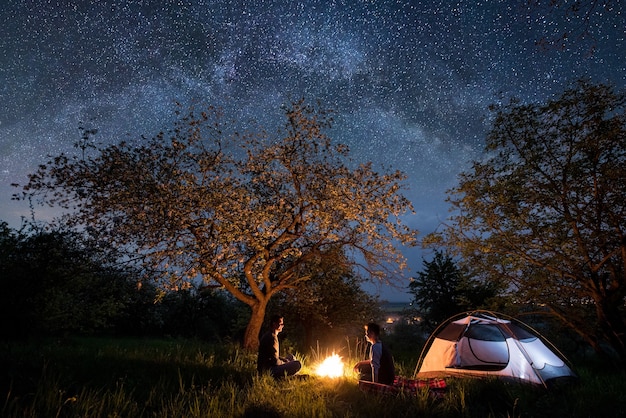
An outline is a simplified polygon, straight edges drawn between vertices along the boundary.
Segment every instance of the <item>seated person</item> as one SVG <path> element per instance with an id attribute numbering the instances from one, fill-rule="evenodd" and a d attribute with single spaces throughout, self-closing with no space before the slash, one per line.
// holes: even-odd
<path id="1" fill-rule="evenodd" d="M 284 325 L 283 318 L 278 315 L 273 315 L 270 321 L 270 330 L 261 337 L 258 352 L 257 369 L 259 373 L 269 371 L 272 376 L 277 379 L 296 374 L 302 367 L 300 361 L 294 359 L 292 355 L 285 357 L 279 357 L 279 346 L 278 335 L 282 330 Z"/>
<path id="2" fill-rule="evenodd" d="M 369 358 L 371 359 L 358 362 L 354 367 L 354 371 L 358 373 L 360 380 L 365 380 L 388 385 L 392 385 L 395 377 L 395 371 L 393 357 L 388 348 L 384 345 L 380 339 L 380 327 L 375 323 L 369 323 L 365 326 L 366 338 L 367 342 L 371 344 Z"/>

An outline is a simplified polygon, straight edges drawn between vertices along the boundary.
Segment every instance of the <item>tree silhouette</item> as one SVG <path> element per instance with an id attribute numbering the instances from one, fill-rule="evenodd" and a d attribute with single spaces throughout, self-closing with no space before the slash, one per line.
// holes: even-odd
<path id="1" fill-rule="evenodd" d="M 0 284 L 3 290 L 0 300 L 1 323 L 4 337 L 59 335 L 71 333 L 87 334 L 113 329 L 116 320 L 127 308 L 127 299 L 136 289 L 131 281 L 133 272 L 120 269 L 109 262 L 100 251 L 84 242 L 80 234 L 65 230 L 23 229 L 19 231 L 11 230 L 3 221 L 0 225 Z"/>
<path id="2" fill-rule="evenodd" d="M 597 34 L 598 27 L 611 26 L 613 17 L 619 26 L 620 17 L 623 13 L 621 0 L 527 0 L 526 4 L 529 15 L 536 15 L 537 21 L 541 22 L 543 30 L 546 32 L 541 38 L 536 40 L 536 45 L 544 49 L 551 49 L 562 50 L 579 46 L 587 49 L 589 54 L 593 54 L 600 39 Z"/>
<path id="3" fill-rule="evenodd" d="M 426 329 L 432 330 L 443 321 L 458 313 L 469 310 L 486 307 L 493 302 L 493 298 L 498 294 L 498 288 L 490 283 L 485 283 L 469 278 L 457 265 L 451 256 L 437 249 L 431 261 L 423 260 L 424 269 L 409 283 L 409 292 L 413 295 L 412 308 L 413 313 L 421 316 L 422 324 Z"/>

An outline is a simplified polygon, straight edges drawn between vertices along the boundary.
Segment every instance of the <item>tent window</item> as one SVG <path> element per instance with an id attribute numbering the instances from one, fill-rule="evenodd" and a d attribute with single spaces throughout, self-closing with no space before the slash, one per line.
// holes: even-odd
<path id="1" fill-rule="evenodd" d="M 465 337 L 472 339 L 487 341 L 505 341 L 506 337 L 498 327 L 493 325 L 487 324 L 472 324 L 465 333 Z"/>
<path id="2" fill-rule="evenodd" d="M 445 327 L 437 336 L 438 338 L 450 341 L 457 341 L 461 336 L 467 325 L 463 324 L 451 323 Z"/>
<path id="3" fill-rule="evenodd" d="M 512 323 L 511 323 L 507 325 L 511 332 L 513 337 L 519 340 L 524 341 L 531 341 L 537 338 L 537 337 L 524 329 Z M 508 332 L 508 330 L 504 332 Z"/>

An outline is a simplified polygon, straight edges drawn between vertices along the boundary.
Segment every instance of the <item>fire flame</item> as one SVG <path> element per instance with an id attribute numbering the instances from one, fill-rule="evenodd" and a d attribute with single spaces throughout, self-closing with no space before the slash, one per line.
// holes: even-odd
<path id="1" fill-rule="evenodd" d="M 333 377 L 339 377 L 344 375 L 344 365 L 340 356 L 334 353 L 328 357 L 321 363 L 317 366 L 316 370 L 316 374 L 320 376 Z"/>

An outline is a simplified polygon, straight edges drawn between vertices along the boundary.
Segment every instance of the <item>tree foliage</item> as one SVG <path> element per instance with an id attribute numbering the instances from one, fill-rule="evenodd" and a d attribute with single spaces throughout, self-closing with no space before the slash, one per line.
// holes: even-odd
<path id="1" fill-rule="evenodd" d="M 221 287 L 251 308 L 252 314 L 244 339 L 246 348 L 255 348 L 268 301 L 276 294 L 301 285 L 310 278 L 305 265 L 324 256 L 326 248 L 345 247 L 373 278 L 382 278 L 391 266 L 404 266 L 404 260 L 395 243 L 413 243 L 415 232 L 401 222 L 399 217 L 412 209 L 409 201 L 400 193 L 405 176 L 399 172 L 377 173 L 369 162 L 352 168 L 347 147 L 333 144 L 325 133 L 332 121 L 328 113 L 298 101 L 285 109 L 287 124 L 277 135 L 270 135 L 260 129 L 253 133 L 239 134 L 215 107 L 197 113 L 194 109 L 180 117 L 171 130 L 135 145 L 124 142 L 102 148 L 97 155 L 80 158 L 62 154 L 41 167 L 31 176 L 21 198 L 41 198 L 43 202 L 68 209 L 64 222 L 75 227 L 86 227 L 89 232 L 139 258 L 145 268 L 160 273 L 170 288 L 183 288 L 194 280 Z"/>
<path id="2" fill-rule="evenodd" d="M 361 286 L 363 279 L 354 273 L 344 252 L 339 248 L 330 248 L 323 257 L 308 265 L 310 280 L 304 282 L 302 286 L 288 290 L 276 300 L 276 308 L 292 326 L 288 328 L 297 328 L 302 331 L 303 350 L 307 350 L 319 343 L 323 346 L 329 347 L 349 335 L 362 335 L 363 325 L 372 320 L 381 316 L 378 300 L 363 290 Z M 288 331 L 293 334 L 292 330 Z"/>
<path id="3" fill-rule="evenodd" d="M 424 269 L 409 283 L 409 291 L 413 296 L 412 302 L 414 313 L 421 317 L 422 325 L 431 332 L 441 322 L 456 314 L 469 310 L 488 307 L 498 292 L 497 287 L 492 283 L 482 283 L 467 276 L 457 265 L 451 256 L 440 251 L 436 251 L 432 261 L 423 260 Z"/>
<path id="4" fill-rule="evenodd" d="M 611 17 L 617 17 L 617 22 L 624 11 L 621 0 L 527 0 L 527 7 L 530 15 L 536 15 L 536 20 L 541 23 L 546 34 L 536 41 L 537 45 L 545 49 L 551 49 L 564 50 L 579 45 L 588 47 L 588 53 L 593 53 L 599 40 L 595 33 L 597 28 L 603 25 L 610 25 Z M 562 22 L 561 26 L 556 22 Z M 546 25 L 546 21 L 551 22 Z"/>
<path id="5" fill-rule="evenodd" d="M 0 227 L 0 284 L 3 290 L 0 299 L 3 337 L 16 337 L 42 335 L 60 335 L 70 333 L 88 334 L 113 328 L 115 320 L 125 309 L 128 295 L 134 290 L 128 274 L 102 258 L 100 252 L 85 244 L 79 234 L 61 230 L 48 230 L 15 231 L 9 228 L 5 222 Z"/>
<path id="6" fill-rule="evenodd" d="M 450 256 L 447 256 L 437 251 L 432 261 L 423 260 L 424 269 L 409 283 L 409 291 L 413 296 L 413 305 L 426 328 L 433 329 L 438 324 L 452 315 L 459 312 L 459 303 L 457 290 L 461 281 L 461 272 Z"/>
<path id="7" fill-rule="evenodd" d="M 444 241 L 459 250 L 474 274 L 494 280 L 505 280 L 515 291 L 518 302 L 541 306 L 578 333 L 599 352 L 603 351 L 603 342 L 607 343 L 626 361 L 624 307 L 626 288 L 626 150 L 626 132 L 625 95 L 608 86 L 581 81 L 560 96 L 543 104 L 522 104 L 514 101 L 495 110 L 493 125 L 488 137 L 485 160 L 474 162 L 472 168 L 461 175 L 459 186 L 450 191 L 449 198 L 455 211 L 451 223 L 442 234 Z"/>

